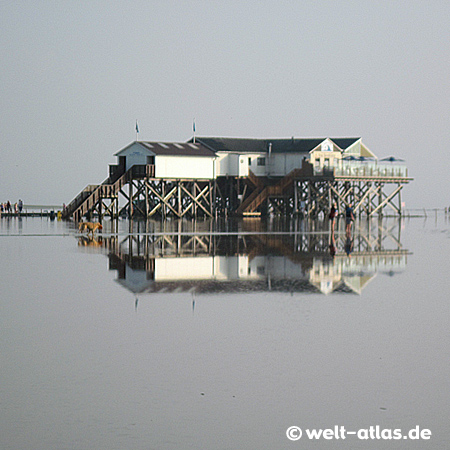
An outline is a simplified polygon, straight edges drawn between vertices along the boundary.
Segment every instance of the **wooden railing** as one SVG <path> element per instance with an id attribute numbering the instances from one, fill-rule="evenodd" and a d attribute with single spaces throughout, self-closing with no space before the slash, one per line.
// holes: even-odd
<path id="1" fill-rule="evenodd" d="M 73 217 L 74 220 L 79 220 L 86 214 L 103 198 L 116 198 L 123 186 L 133 179 L 142 178 L 151 178 L 155 176 L 155 165 L 151 164 L 145 165 L 134 165 L 126 172 L 120 173 L 120 166 L 110 166 L 110 177 L 104 181 L 101 185 L 91 185 L 85 188 L 69 205 L 66 209 L 66 217 Z"/>
<path id="2" fill-rule="evenodd" d="M 262 203 L 266 199 L 271 196 L 280 196 L 291 186 L 293 179 L 301 173 L 301 169 L 294 169 L 287 175 L 277 183 L 274 185 L 269 185 L 265 187 L 261 190 L 257 189 L 241 204 L 237 210 L 238 213 L 250 213 L 255 211 Z"/>
<path id="3" fill-rule="evenodd" d="M 145 165 L 135 165 L 130 168 L 129 173 L 131 169 L 131 177 L 135 179 L 140 178 L 144 178 L 148 177 L 151 178 L 155 176 L 155 165 L 153 164 L 149 164 Z"/>

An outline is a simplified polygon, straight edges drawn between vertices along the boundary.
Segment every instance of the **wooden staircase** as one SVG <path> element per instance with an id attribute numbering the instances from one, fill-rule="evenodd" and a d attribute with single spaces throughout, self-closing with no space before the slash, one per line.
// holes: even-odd
<path id="1" fill-rule="evenodd" d="M 249 174 L 247 179 L 254 187 L 254 189 L 250 195 L 243 201 L 236 211 L 239 214 L 243 214 L 246 210 L 246 209 L 264 189 L 266 186 L 261 178 L 256 176 L 250 169 Z"/>
<path id="2" fill-rule="evenodd" d="M 265 185 L 260 179 L 258 184 L 252 180 L 257 187 L 242 203 L 236 211 L 239 214 L 253 213 L 262 203 L 270 197 L 282 196 L 291 188 L 293 179 L 297 177 L 302 173 L 302 169 L 294 169 L 287 175 L 277 183 L 273 185 Z M 257 178 L 252 174 L 254 178 Z"/>
<path id="3" fill-rule="evenodd" d="M 79 221 L 99 203 L 104 198 L 117 198 L 120 191 L 125 184 L 129 181 L 133 167 L 129 169 L 129 170 L 118 177 L 108 178 L 100 185 L 89 185 L 69 204 L 65 210 L 63 215 L 66 219 L 71 218 L 75 221 Z"/>
<path id="4" fill-rule="evenodd" d="M 77 209 L 87 200 L 98 187 L 100 185 L 89 185 L 81 191 L 67 206 L 63 212 L 63 217 L 66 219 L 70 218 Z"/>
<path id="5" fill-rule="evenodd" d="M 260 177 L 258 177 L 250 170 L 249 169 L 248 179 L 255 187 L 261 190 L 264 189 L 265 185 L 263 181 Z"/>

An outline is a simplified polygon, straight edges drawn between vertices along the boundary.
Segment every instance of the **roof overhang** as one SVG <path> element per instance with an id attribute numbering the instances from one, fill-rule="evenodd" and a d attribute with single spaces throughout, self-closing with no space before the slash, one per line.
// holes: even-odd
<path id="1" fill-rule="evenodd" d="M 139 142 L 138 141 L 134 141 L 123 148 L 113 155 L 116 156 L 120 156 L 120 154 L 124 152 L 133 146 L 138 145 L 142 148 L 150 153 L 150 154 L 154 155 L 155 153 L 151 151 L 151 150 L 147 148 Z"/>

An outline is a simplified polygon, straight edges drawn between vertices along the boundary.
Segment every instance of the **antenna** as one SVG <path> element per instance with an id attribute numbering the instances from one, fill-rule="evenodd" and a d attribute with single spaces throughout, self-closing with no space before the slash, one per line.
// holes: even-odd
<path id="1" fill-rule="evenodd" d="M 272 142 L 269 142 L 268 149 L 268 157 L 267 172 L 268 176 L 270 173 L 271 158 L 272 148 Z"/>

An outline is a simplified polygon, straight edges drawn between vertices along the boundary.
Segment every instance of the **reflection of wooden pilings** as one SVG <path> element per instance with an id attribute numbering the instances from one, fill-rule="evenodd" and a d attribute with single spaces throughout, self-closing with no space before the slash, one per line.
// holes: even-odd
<path id="1" fill-rule="evenodd" d="M 133 184 L 131 180 L 128 184 L 129 184 L 129 216 L 130 218 L 133 217 Z"/>
<path id="2" fill-rule="evenodd" d="M 383 216 L 382 201 L 383 203 L 382 190 L 382 185 L 380 182 L 379 187 L 380 187 L 378 195 L 378 206 L 375 210 L 374 213 L 378 208 L 379 212 L 378 214 L 380 218 L 381 217 Z"/>
<path id="3" fill-rule="evenodd" d="M 148 261 L 153 257 L 193 256 L 200 255 L 234 256 L 243 254 L 256 255 L 283 255 L 294 261 L 301 261 L 307 253 L 314 257 L 328 255 L 331 231 L 322 221 L 307 221 L 306 227 L 304 221 L 299 220 L 291 224 L 291 229 L 296 231 L 292 235 L 283 235 L 250 233 L 225 235 L 215 232 L 215 226 L 207 227 L 208 222 L 186 221 L 170 221 L 170 226 L 163 222 L 135 221 L 130 227 L 130 234 L 122 238 L 115 236 L 104 239 L 104 245 L 119 256 L 123 255 L 132 264 L 143 266 L 143 258 Z M 375 253 L 393 254 L 404 252 L 400 240 L 401 220 L 387 221 L 379 218 L 366 221 L 356 221 L 352 235 L 354 239 L 354 255 L 358 254 L 371 256 Z M 334 232 L 335 248 L 344 248 L 345 235 L 342 229 Z M 120 243 L 120 248 L 114 249 L 115 244 Z M 393 243 L 397 249 L 391 248 Z M 305 228 L 303 233 L 299 228 Z"/>

